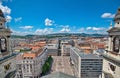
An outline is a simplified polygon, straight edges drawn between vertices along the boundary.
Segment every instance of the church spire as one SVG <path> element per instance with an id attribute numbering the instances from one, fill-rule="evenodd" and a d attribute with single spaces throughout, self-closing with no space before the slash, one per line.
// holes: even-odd
<path id="1" fill-rule="evenodd" d="M 112 26 L 112 22 L 111 20 L 109 29 L 110 29 L 114 26 Z"/>

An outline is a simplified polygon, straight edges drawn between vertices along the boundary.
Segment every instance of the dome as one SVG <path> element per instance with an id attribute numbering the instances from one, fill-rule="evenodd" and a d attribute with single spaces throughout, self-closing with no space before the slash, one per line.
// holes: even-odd
<path id="1" fill-rule="evenodd" d="M 118 8 L 118 10 L 114 18 L 114 21 L 119 20 L 120 20 L 120 8 Z"/>
<path id="2" fill-rule="evenodd" d="M 1 9 L 0 10 L 0 17 L 3 17 L 4 19 L 4 15 Z"/>

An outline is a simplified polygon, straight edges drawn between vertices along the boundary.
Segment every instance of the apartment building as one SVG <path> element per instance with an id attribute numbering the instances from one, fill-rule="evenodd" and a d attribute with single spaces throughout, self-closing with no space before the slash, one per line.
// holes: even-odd
<path id="1" fill-rule="evenodd" d="M 39 78 L 42 72 L 42 67 L 44 64 L 47 58 L 47 53 L 46 55 L 47 51 L 45 47 L 44 49 L 43 47 L 38 49 L 33 50 L 30 52 L 26 53 L 22 53 L 18 55 L 17 54 L 16 61 L 16 68 L 17 66 L 16 78 Z"/>
<path id="2" fill-rule="evenodd" d="M 50 44 L 49 44 L 46 46 L 47 52 L 48 57 L 49 55 L 53 56 L 57 56 L 58 54 L 58 44 L 52 43 Z"/>
<path id="3" fill-rule="evenodd" d="M 94 54 L 86 54 L 83 52 L 84 51 L 77 48 L 73 47 L 70 49 L 70 59 L 71 63 L 73 66 L 75 76 L 79 78 L 100 78 L 102 73 L 102 67 L 103 61 L 102 57 L 98 56 Z"/>
<path id="4" fill-rule="evenodd" d="M 70 56 L 70 51 L 71 45 L 69 44 L 63 44 L 61 48 L 61 55 L 64 56 Z"/>
<path id="5" fill-rule="evenodd" d="M 95 38 L 97 39 L 92 38 L 88 38 L 83 40 L 78 40 L 76 43 L 76 47 L 80 49 L 83 49 L 85 53 L 91 53 L 95 50 L 102 50 L 106 48 L 106 44 L 107 44 L 105 39 L 103 38 L 99 39 Z"/>
<path id="6" fill-rule="evenodd" d="M 60 46 L 61 48 L 61 55 L 64 56 L 70 56 L 70 49 L 73 45 L 74 47 L 74 41 L 69 39 L 68 40 L 64 39 L 66 40 L 61 40 Z"/>

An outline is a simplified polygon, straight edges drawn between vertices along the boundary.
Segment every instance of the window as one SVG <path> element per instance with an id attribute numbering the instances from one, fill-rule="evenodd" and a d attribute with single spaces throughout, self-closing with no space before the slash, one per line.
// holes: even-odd
<path id="1" fill-rule="evenodd" d="M 119 51 L 119 46 L 120 42 L 118 41 L 120 41 L 119 36 L 116 36 L 113 40 L 113 50 L 118 53 Z"/>
<path id="2" fill-rule="evenodd" d="M 116 67 L 113 65 L 109 63 L 110 69 L 113 71 L 115 71 Z"/>
<path id="3" fill-rule="evenodd" d="M 5 38 L 0 38 L 0 44 L 1 52 L 5 52 L 7 49 L 7 43 Z"/>

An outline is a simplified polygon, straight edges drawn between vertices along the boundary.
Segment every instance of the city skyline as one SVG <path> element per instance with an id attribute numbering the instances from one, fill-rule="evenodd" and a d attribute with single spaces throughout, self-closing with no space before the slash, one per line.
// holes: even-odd
<path id="1" fill-rule="evenodd" d="M 34 34 L 39 35 L 57 33 L 93 33 L 106 34 L 106 30 L 108 30 L 110 23 L 113 19 L 114 16 L 117 11 L 115 10 L 120 7 L 119 3 L 120 4 L 119 0 L 115 0 L 114 2 L 111 0 L 103 0 L 99 1 L 97 0 L 93 0 L 92 2 L 88 0 L 50 0 L 52 1 L 46 0 L 39 0 L 41 1 L 35 0 L 26 1 L 20 0 L 2 0 L 0 3 L 0 7 L 5 15 L 6 18 L 9 25 L 12 30 L 13 34 L 18 35 Z"/>

